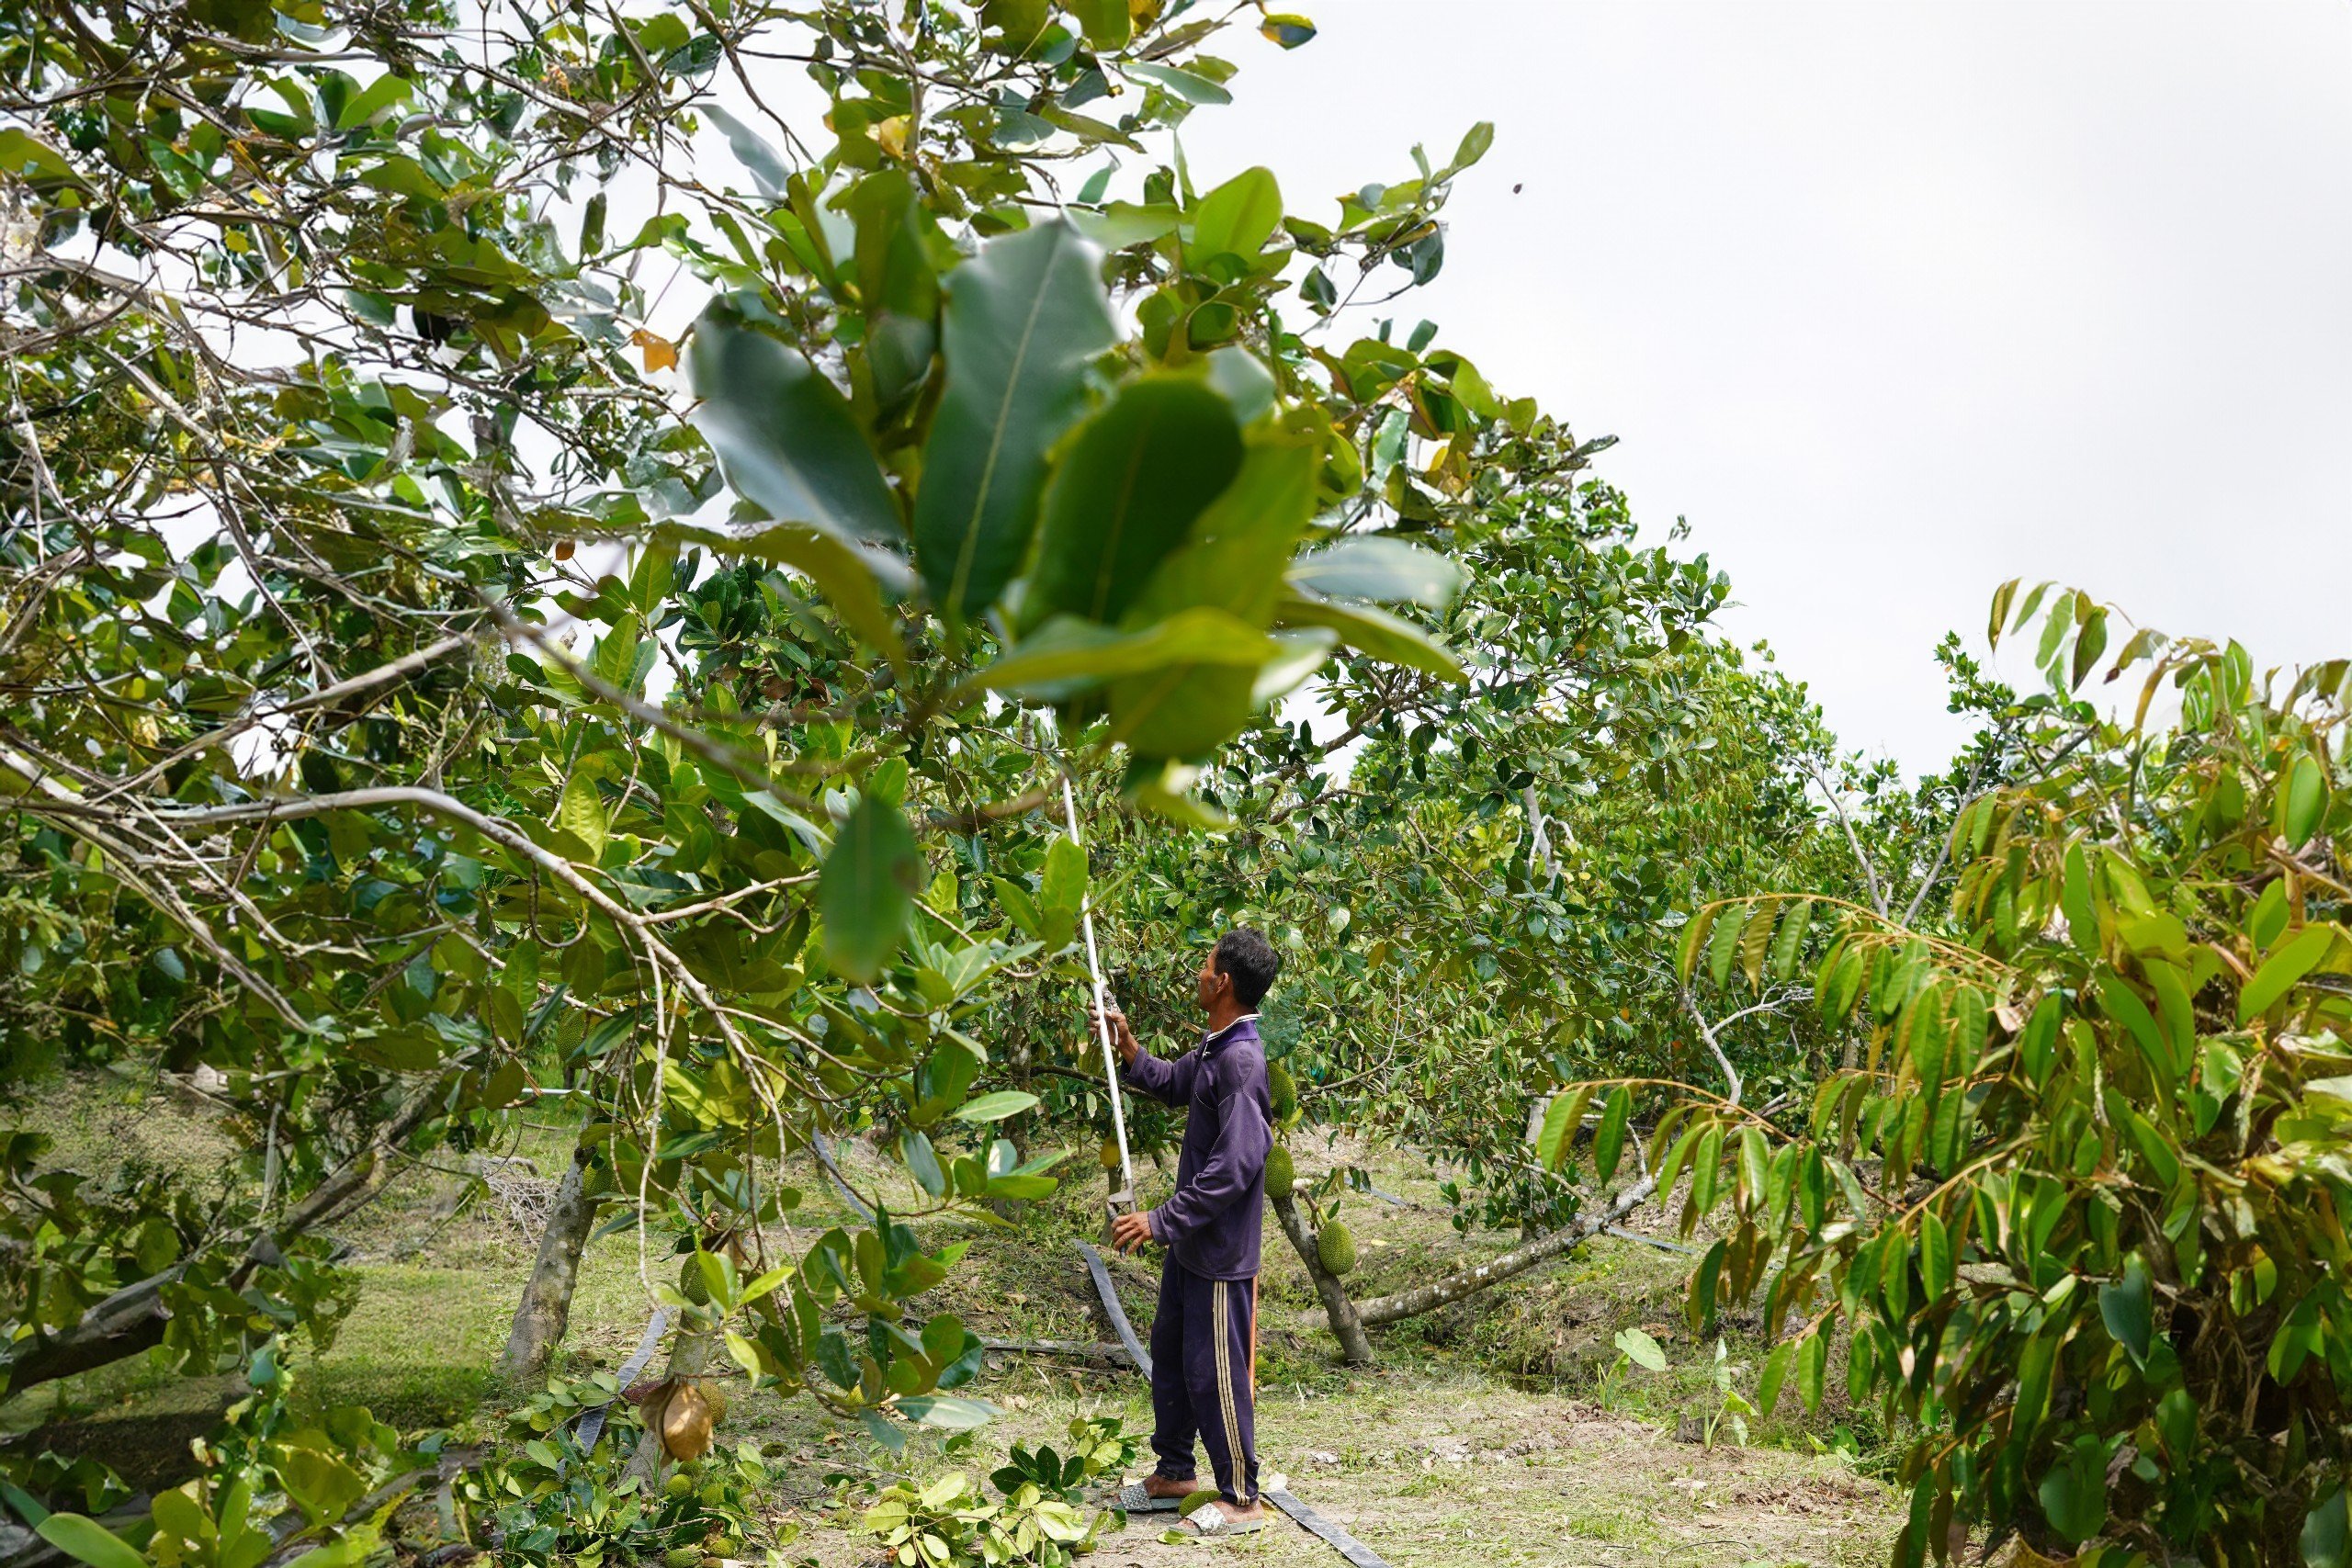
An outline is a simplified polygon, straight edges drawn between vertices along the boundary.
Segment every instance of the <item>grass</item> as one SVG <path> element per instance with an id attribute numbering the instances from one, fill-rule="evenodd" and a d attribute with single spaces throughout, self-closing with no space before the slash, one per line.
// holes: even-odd
<path id="1" fill-rule="evenodd" d="M 1402 1568 L 1879 1562 L 1898 1519 L 1895 1498 L 1810 1439 L 1826 1430 L 1785 1415 L 1758 1426 L 1756 1446 L 1701 1448 L 1675 1435 L 1720 1405 L 1711 1350 L 1680 1323 L 1681 1258 L 1605 1237 L 1568 1259 L 1425 1318 L 1374 1333 L 1381 1363 L 1366 1370 L 1338 1365 L 1306 1276 L 1270 1223 L 1261 1298 L 1259 1426 L 1263 1466 Z M 489 1422 L 503 1396 L 492 1373 L 536 1241 L 491 1199 L 447 1172 L 419 1169 L 402 1176 L 345 1238 L 355 1245 L 357 1304 L 304 1382 L 322 1404 L 360 1403 L 402 1429 Z M 778 1503 L 801 1527 L 786 1555 L 827 1568 L 870 1562 L 863 1541 L 844 1529 L 835 1476 L 856 1487 L 904 1468 L 924 1478 L 951 1466 L 985 1476 L 1013 1440 L 1056 1440 L 1076 1415 L 1118 1414 L 1137 1433 L 1149 1428 L 1148 1390 L 1133 1375 L 1041 1359 L 996 1356 L 979 1391 L 1006 1412 L 958 1455 L 925 1433 L 898 1460 L 797 1400 L 739 1397 L 723 1435 L 782 1457 Z M 1097 1226 L 1100 1177 L 1080 1164 L 1062 1195 L 1023 1209 L 1004 1232 L 989 1234 L 921 1311 L 955 1310 L 981 1333 L 1002 1337 L 1107 1338 L 1071 1241 Z M 234 1383 L 137 1362 L 0 1411 L 12 1430 L 45 1420 L 44 1443 L 104 1458 L 143 1485 L 167 1483 L 187 1467 L 187 1445 L 237 1392 Z M 1351 1285 L 1364 1296 L 1509 1248 L 1515 1236 L 1455 1235 L 1436 1195 L 1436 1174 L 1408 1159 L 1346 1149 L 1411 1208 L 1351 1198 L 1346 1213 L 1366 1259 Z M 616 1367 L 639 1340 L 649 1309 L 633 1232 L 595 1242 L 584 1261 L 562 1370 Z M 55 1100 L 60 1124 L 95 1158 L 129 1109 L 147 1124 L 146 1154 L 219 1170 L 205 1118 L 118 1084 L 83 1085 Z M 1216 1548 L 1167 1546 L 1144 1521 L 1104 1541 L 1103 1568 L 1198 1562 L 1204 1550 L 1272 1564 L 1334 1564 L 1329 1548 L 1287 1525 Z M 1636 1324 L 1668 1348 L 1666 1373 L 1628 1372 L 1610 1385 L 1611 1408 L 1596 1404 L 1618 1329 Z M 1156 1296 L 1156 1263 L 1114 1258 L 1112 1268 L 1131 1318 L 1146 1333 Z M 552 1175 L 570 1146 L 567 1130 L 552 1122 L 524 1129 L 514 1149 Z M 798 1247 L 841 1216 L 822 1184 L 801 1175 L 808 1205 L 794 1220 Z M 896 1169 L 854 1148 L 843 1151 L 860 1182 L 893 1183 Z M 1747 1389 L 1762 1348 L 1734 1327 L 1730 1348 Z M 1303 1171 L 1319 1169 L 1329 1153 L 1311 1144 L 1298 1150 Z M 1148 1198 L 1167 1174 L 1139 1172 Z"/>

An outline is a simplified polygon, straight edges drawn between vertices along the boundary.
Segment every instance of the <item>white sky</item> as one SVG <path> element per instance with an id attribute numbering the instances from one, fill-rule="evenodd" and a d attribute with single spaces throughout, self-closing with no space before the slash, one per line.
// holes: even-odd
<path id="1" fill-rule="evenodd" d="M 2352 473 L 2344 439 L 2352 405 L 2352 8 L 2339 3 L 2167 5 L 1566 4 L 1546 0 L 1300 0 L 1323 33 L 1288 55 L 1238 28 L 1221 51 L 1241 64 L 1233 107 L 1197 112 L 1184 140 L 1198 182 L 1264 162 L 1308 217 L 1344 188 L 1407 177 L 1416 139 L 1442 161 L 1474 119 L 1498 123 L 1495 149 L 1457 187 L 1445 272 L 1398 323 L 1427 315 L 1507 393 L 1533 392 L 1585 435 L 1620 435 L 1600 467 L 1658 531 L 1680 513 L 1735 583 L 1734 634 L 1770 639 L 1846 740 L 1928 768 L 1962 739 L 1929 651 L 1953 627 L 1981 654 L 1989 593 L 2007 576 L 2057 577 L 2167 631 L 2240 637 L 2261 665 L 2352 652 Z"/>

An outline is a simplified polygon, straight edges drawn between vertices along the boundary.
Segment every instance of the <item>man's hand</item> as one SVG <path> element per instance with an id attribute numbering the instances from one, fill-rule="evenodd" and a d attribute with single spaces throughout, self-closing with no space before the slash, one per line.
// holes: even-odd
<path id="1" fill-rule="evenodd" d="M 1130 1212 L 1114 1216 L 1111 1235 L 1112 1244 L 1118 1252 L 1136 1253 L 1147 1243 L 1152 1240 L 1148 1212 Z"/>
<path id="2" fill-rule="evenodd" d="M 1114 1003 L 1091 1014 L 1098 1031 L 1105 1022 L 1109 1026 L 1114 1045 L 1123 1064 L 1131 1065 L 1141 1048 L 1124 1013 Z"/>

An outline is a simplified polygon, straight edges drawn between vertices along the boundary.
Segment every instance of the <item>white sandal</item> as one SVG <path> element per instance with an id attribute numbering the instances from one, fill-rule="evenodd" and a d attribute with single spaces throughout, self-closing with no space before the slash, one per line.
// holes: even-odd
<path id="1" fill-rule="evenodd" d="M 1241 1518 L 1227 1512 L 1227 1506 L 1220 1501 L 1210 1501 L 1195 1510 L 1177 1527 L 1180 1532 L 1186 1529 L 1203 1539 L 1216 1539 L 1254 1533 L 1263 1529 L 1267 1521 L 1263 1515 L 1256 1518 Z"/>

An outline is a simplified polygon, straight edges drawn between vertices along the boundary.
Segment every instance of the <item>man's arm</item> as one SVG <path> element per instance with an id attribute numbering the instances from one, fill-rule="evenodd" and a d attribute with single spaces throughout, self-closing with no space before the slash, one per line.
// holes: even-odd
<path id="1" fill-rule="evenodd" d="M 1217 1129 L 1215 1144 L 1199 1174 L 1148 1216 L 1153 1238 L 1169 1246 L 1197 1232 L 1233 1206 L 1261 1177 L 1272 1142 L 1271 1129 L 1257 1100 L 1228 1065 L 1216 1101 Z M 1228 1052 L 1225 1060 L 1233 1065 L 1236 1055 Z"/>
<path id="2" fill-rule="evenodd" d="M 1102 1015 L 1111 1027 L 1114 1048 L 1121 1058 L 1123 1074 L 1132 1089 L 1165 1104 L 1181 1106 L 1189 1103 L 1202 1063 L 1199 1052 L 1188 1052 L 1172 1061 L 1162 1061 L 1143 1051 L 1122 1010 L 1112 1007 Z"/>

